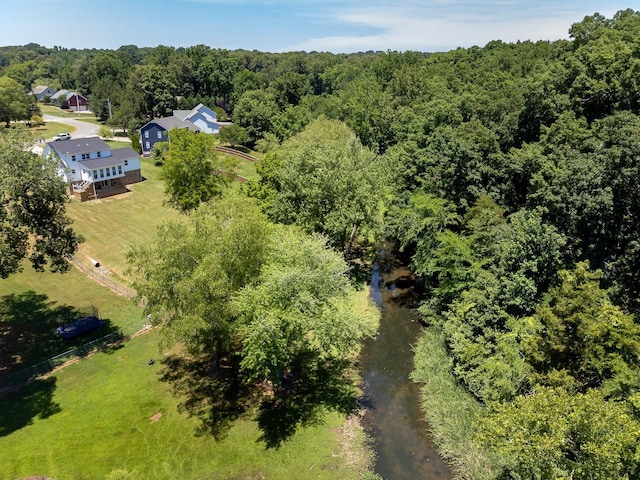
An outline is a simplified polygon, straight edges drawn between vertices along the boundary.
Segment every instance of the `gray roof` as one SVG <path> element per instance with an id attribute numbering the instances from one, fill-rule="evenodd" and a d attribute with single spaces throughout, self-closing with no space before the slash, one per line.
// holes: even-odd
<path id="1" fill-rule="evenodd" d="M 51 96 L 51 99 L 54 100 L 58 98 L 59 96 L 64 95 L 66 96 L 70 94 L 71 92 L 67 90 L 63 89 L 62 89 L 60 90 L 59 90 Z"/>
<path id="2" fill-rule="evenodd" d="M 99 151 L 110 150 L 109 145 L 97 136 L 95 137 L 81 138 L 48 142 L 47 145 L 57 151 L 59 155 L 75 155 Z"/>
<path id="3" fill-rule="evenodd" d="M 145 126 L 151 123 L 155 123 L 159 125 L 166 130 L 170 130 L 175 127 L 179 129 L 186 128 L 193 131 L 200 131 L 199 127 L 190 122 L 182 120 L 180 118 L 173 116 L 169 116 L 171 117 L 156 118 L 146 124 Z"/>
<path id="4" fill-rule="evenodd" d="M 173 110 L 173 116 L 177 117 L 182 120 L 185 120 L 189 115 L 192 111 L 193 110 Z"/>
<path id="5" fill-rule="evenodd" d="M 32 93 L 37 95 L 42 93 L 48 89 L 50 88 L 48 86 L 44 86 L 40 85 L 38 86 L 37 86 L 32 89 Z"/>
<path id="6" fill-rule="evenodd" d="M 90 169 L 94 170 L 100 168 L 115 166 L 124 162 L 124 160 L 135 159 L 141 156 L 132 149 L 128 147 L 116 149 L 111 150 L 111 156 L 92 159 L 81 160 L 79 163 Z"/>

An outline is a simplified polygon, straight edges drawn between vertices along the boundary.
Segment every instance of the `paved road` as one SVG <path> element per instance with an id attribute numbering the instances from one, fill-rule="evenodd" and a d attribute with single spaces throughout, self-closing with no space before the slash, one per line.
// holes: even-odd
<path id="1" fill-rule="evenodd" d="M 97 135 L 98 127 L 97 125 L 79 120 L 70 118 L 59 117 L 50 115 L 44 115 L 43 118 L 46 122 L 55 122 L 65 124 L 75 128 L 75 131 L 70 131 L 72 138 L 84 138 Z M 49 138 L 45 141 L 53 140 L 53 138 Z"/>

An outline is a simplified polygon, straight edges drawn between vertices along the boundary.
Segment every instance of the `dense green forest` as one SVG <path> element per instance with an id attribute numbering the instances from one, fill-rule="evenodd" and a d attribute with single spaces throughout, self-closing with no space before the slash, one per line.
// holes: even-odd
<path id="1" fill-rule="evenodd" d="M 416 351 L 414 380 L 424 384 L 427 413 L 445 455 L 462 478 L 564 478 L 583 479 L 640 478 L 640 174 L 640 12 L 625 9 L 608 19 L 597 13 L 569 27 L 570 40 L 490 44 L 440 53 L 370 52 L 337 55 L 313 52 L 270 53 L 213 49 L 202 45 L 187 48 L 123 46 L 116 50 L 71 50 L 30 45 L 0 48 L 0 78 L 11 78 L 27 90 L 38 84 L 75 90 L 89 97 L 91 109 L 102 118 L 133 132 L 150 118 L 205 102 L 243 130 L 243 143 L 267 154 L 260 165 L 261 181 L 248 186 L 271 220 L 322 233 L 350 259 L 353 247 L 382 238 L 394 239 L 425 288 L 420 309 L 426 332 Z M 428 391 L 437 382 L 449 382 L 450 390 Z M 438 406 L 447 404 L 449 419 L 437 418 Z"/>

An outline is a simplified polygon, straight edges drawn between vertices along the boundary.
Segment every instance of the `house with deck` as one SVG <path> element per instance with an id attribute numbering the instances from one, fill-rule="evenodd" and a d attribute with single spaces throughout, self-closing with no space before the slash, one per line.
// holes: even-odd
<path id="1" fill-rule="evenodd" d="M 59 174 L 69 186 L 69 193 L 81 201 L 102 198 L 122 193 L 127 192 L 127 185 L 141 181 L 140 158 L 139 154 L 129 147 L 113 149 L 104 141 L 97 137 L 90 137 L 48 142 L 43 149 L 43 155 L 54 160 L 58 161 Z"/>

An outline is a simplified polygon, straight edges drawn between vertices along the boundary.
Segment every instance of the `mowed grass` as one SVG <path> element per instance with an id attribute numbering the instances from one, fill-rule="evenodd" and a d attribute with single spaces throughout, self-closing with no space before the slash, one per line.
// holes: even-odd
<path id="1" fill-rule="evenodd" d="M 248 179 L 258 179 L 259 176 L 256 172 L 256 165 L 252 162 L 234 157 L 237 162 L 237 166 L 236 173 L 241 176 Z"/>
<path id="2" fill-rule="evenodd" d="M 134 246 L 146 245 L 155 239 L 157 227 L 165 221 L 179 217 L 178 212 L 164 204 L 164 183 L 158 180 L 159 169 L 149 158 L 143 158 L 142 163 L 142 174 L 145 180 L 139 183 L 130 185 L 128 193 L 82 203 L 74 200 L 67 205 L 67 212 L 74 222 L 73 227 L 86 241 L 79 247 L 77 257 L 86 263 L 91 258 L 99 261 L 101 265 L 109 269 L 116 280 L 127 281 L 131 279 L 124 273 L 127 269 L 126 254 Z"/>
<path id="3" fill-rule="evenodd" d="M 114 140 L 106 140 L 106 143 L 113 149 L 124 148 L 129 147 L 130 149 L 132 145 L 131 142 Z"/>
<path id="4" fill-rule="evenodd" d="M 235 479 L 358 479 L 357 471 L 347 468 L 337 428 L 342 421 L 338 416 L 328 415 L 325 425 L 299 430 L 291 440 L 278 449 L 266 449 L 258 440 L 260 433 L 255 423 L 249 419 L 235 422 L 224 439 L 219 442 L 208 436 L 194 436 L 196 422 L 178 413 L 176 400 L 167 384 L 158 379 L 162 367 L 157 347 L 158 339 L 155 331 L 132 339 L 120 348 L 108 353 L 99 353 L 37 382 L 17 393 L 0 400 L 0 478 L 22 478 L 31 475 L 42 475 L 59 480 L 101 479 L 114 469 L 136 470 L 144 480 Z M 149 357 L 157 360 L 153 366 L 148 365 Z"/>
<path id="5" fill-rule="evenodd" d="M 31 128 L 31 130 L 37 138 L 44 138 L 45 140 L 49 140 L 59 133 L 63 133 L 66 132 L 71 133 L 75 132 L 76 128 L 69 125 L 56 122 L 47 122 L 45 126 Z"/>
<path id="6" fill-rule="evenodd" d="M 353 465 L 349 457 L 351 443 L 343 430 L 344 417 L 327 413 L 324 425 L 302 428 L 278 449 L 267 449 L 259 440 L 261 433 L 250 416 L 234 421 L 224 438 L 218 441 L 209 436 L 195 436 L 197 421 L 178 412 L 179 400 L 160 376 L 162 356 L 158 350 L 159 334 L 154 331 L 134 338 L 111 351 L 97 353 L 35 382 L 19 391 L 0 399 L 0 478 L 10 479 L 41 475 L 58 480 L 101 479 L 115 469 L 137 471 L 141 480 L 168 479 L 358 479 L 364 463 Z M 131 186 L 131 193 L 95 202 L 72 202 L 67 206 L 76 230 L 86 238 L 77 256 L 96 258 L 111 269 L 115 277 L 124 277 L 126 251 L 133 245 L 143 245 L 155 238 L 155 227 L 167 219 L 179 217 L 177 213 L 164 205 L 164 185 L 156 179 L 159 169 L 148 159 L 143 159 L 143 175 L 147 181 Z M 0 282 L 0 296 L 34 298 L 33 303 L 43 303 L 48 310 L 96 306 L 112 327 L 118 327 L 131 334 L 143 325 L 142 309 L 131 301 L 116 295 L 74 268 L 65 275 L 34 272 L 26 265 L 25 271 Z M 32 338 L 29 348 L 19 349 L 22 366 L 49 353 L 42 338 Z M 39 325 L 36 317 L 29 319 L 31 329 L 41 328 L 50 341 L 50 326 Z M 157 359 L 154 365 L 147 365 L 150 358 Z M 18 322 L 20 315 L 14 312 L 12 318 Z"/>
<path id="7" fill-rule="evenodd" d="M 103 123 L 91 113 L 81 113 L 75 112 L 68 110 L 64 110 L 52 105 L 39 104 L 40 109 L 43 115 L 49 115 L 67 118 L 71 118 L 81 120 L 90 123 L 100 125 Z"/>
<path id="8" fill-rule="evenodd" d="M 0 280 L 0 379 L 80 345 L 120 329 L 125 334 L 130 334 L 142 328 L 144 321 L 141 307 L 125 297 L 117 295 L 91 279 L 74 267 L 67 274 L 56 274 L 45 272 L 36 272 L 26 263 L 23 272 Z M 56 333 L 56 327 L 73 319 L 93 313 L 92 307 L 98 308 L 99 317 L 105 321 L 105 325 L 91 334 L 73 341 L 62 340 Z"/>

